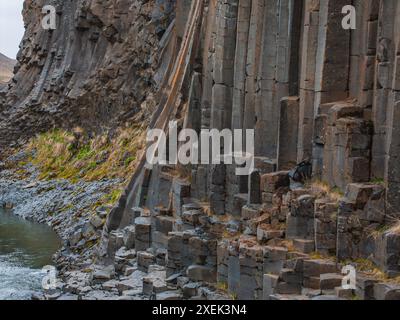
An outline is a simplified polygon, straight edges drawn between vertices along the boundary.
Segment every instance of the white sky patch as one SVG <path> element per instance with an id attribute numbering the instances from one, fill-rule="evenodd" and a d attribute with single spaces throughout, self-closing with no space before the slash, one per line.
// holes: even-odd
<path id="1" fill-rule="evenodd" d="M 19 49 L 19 45 L 24 33 L 24 25 L 22 15 L 23 4 L 24 0 L 0 0 L 0 52 L 9 57 L 15 59 Z"/>

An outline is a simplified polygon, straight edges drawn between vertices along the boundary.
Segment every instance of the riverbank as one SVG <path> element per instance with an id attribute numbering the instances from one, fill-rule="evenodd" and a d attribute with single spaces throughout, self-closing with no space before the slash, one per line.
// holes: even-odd
<path id="1" fill-rule="evenodd" d="M 31 296 L 42 289 L 42 281 L 46 274 L 43 268 L 50 265 L 53 265 L 52 256 L 60 247 L 60 240 L 56 233 L 47 225 L 28 221 L 15 215 L 11 211 L 0 208 L 0 300 L 26 300 L 31 298 Z"/>
<path id="2" fill-rule="evenodd" d="M 74 183 L 70 181 L 61 179 L 53 180 L 39 180 L 40 171 L 34 166 L 28 162 L 21 165 L 21 160 L 26 158 L 27 154 L 23 152 L 6 159 L 7 164 L 14 163 L 19 165 L 14 166 L 0 167 L 0 207 L 12 208 L 14 214 L 25 219 L 48 225 L 58 234 L 62 241 L 62 247 L 54 256 L 54 263 L 59 271 L 60 289 L 64 288 L 63 279 L 72 272 L 90 267 L 94 263 L 97 245 L 101 239 L 102 229 L 110 207 L 100 205 L 109 202 L 110 195 L 121 183 L 121 179 L 113 179 L 90 182 L 81 181 Z M 43 295 L 35 295 L 35 298 L 43 298 Z M 62 294 L 63 290 L 59 290 L 59 294 Z"/>

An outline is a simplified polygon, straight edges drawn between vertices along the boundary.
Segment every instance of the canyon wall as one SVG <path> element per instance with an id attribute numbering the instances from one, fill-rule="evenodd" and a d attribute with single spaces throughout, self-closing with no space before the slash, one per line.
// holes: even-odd
<path id="1" fill-rule="evenodd" d="M 400 276 L 399 190 L 400 186 L 399 77 L 399 42 L 400 4 L 395 0 L 219 0 L 189 1 L 89 0 L 53 1 L 59 17 L 56 31 L 47 31 L 40 29 L 40 9 L 44 1 L 25 1 L 25 16 L 27 29 L 18 58 L 17 72 L 1 107 L 0 147 L 53 127 L 73 127 L 79 125 L 94 131 L 119 125 L 134 115 L 143 115 L 135 121 L 147 121 L 150 128 L 168 131 L 170 121 L 176 121 L 179 130 L 190 128 L 198 133 L 203 129 L 255 129 L 255 170 L 248 176 L 239 176 L 234 172 L 240 165 L 223 163 L 212 165 L 146 165 L 146 155 L 139 159 L 137 169 L 119 202 L 108 215 L 98 253 L 102 266 L 93 266 L 92 285 L 118 289 L 120 295 L 136 281 L 129 278 L 136 271 L 148 273 L 148 277 L 140 276 L 142 294 L 160 299 L 185 298 L 215 298 L 227 297 L 245 299 L 338 299 L 400 299 L 400 286 L 370 274 L 358 273 L 356 289 L 341 288 L 343 264 L 373 264 L 389 279 Z M 305 159 L 313 165 L 313 180 L 295 184 L 289 171 Z M 352 4 L 356 10 L 356 29 L 344 29 L 342 8 Z M 157 107 L 146 109 L 146 101 L 151 95 Z M 74 292 L 84 296 L 85 292 L 74 286 Z"/>
<path id="2" fill-rule="evenodd" d="M 89 131 L 99 131 L 113 128 L 140 112 L 148 94 L 154 91 L 159 84 L 154 76 L 155 71 L 158 66 L 158 47 L 163 34 L 174 18 L 174 0 L 156 1 L 87 1 L 81 0 L 65 1 L 53 0 L 28 1 L 24 3 L 23 13 L 26 31 L 21 43 L 17 59 L 16 73 L 11 83 L 5 100 L 0 107 L 1 116 L 0 125 L 0 145 L 5 146 L 18 140 L 25 141 L 37 132 L 42 132 L 55 127 L 70 129 L 76 126 L 81 126 Z M 53 5 L 57 11 L 55 31 L 42 29 L 42 8 L 46 5 Z M 152 113 L 152 109 L 143 112 Z"/>
<path id="3" fill-rule="evenodd" d="M 118 205 L 110 214 L 105 229 L 101 254 L 112 259 L 117 248 L 124 245 L 125 233 L 127 229 L 135 240 L 138 266 L 147 270 L 148 264 L 156 263 L 165 267 L 166 277 L 179 280 L 177 286 L 185 291 L 188 283 L 218 283 L 226 288 L 231 295 L 243 299 L 301 299 L 314 298 L 312 288 L 324 296 L 349 297 L 357 295 L 365 299 L 399 298 L 399 289 L 364 275 L 359 277 L 356 290 L 342 290 L 340 268 L 343 261 L 370 261 L 391 278 L 400 275 L 400 236 L 398 232 L 399 178 L 398 86 L 399 6 L 398 1 L 298 0 L 205 0 L 196 37 L 201 40 L 198 49 L 192 52 L 180 92 L 166 108 L 175 103 L 176 109 L 160 128 L 167 129 L 167 120 L 177 120 L 179 129 L 255 129 L 255 171 L 247 177 L 236 176 L 236 164 L 204 165 L 159 165 L 152 168 L 141 167 Z M 313 167 L 313 181 L 296 187 L 287 172 L 303 160 L 309 160 Z M 346 15 L 341 11 L 348 4 L 356 8 L 356 29 L 343 29 L 342 22 Z M 184 37 L 191 37 L 195 11 L 192 4 Z M 190 1 L 181 0 L 179 5 L 189 7 Z M 192 290 L 194 296 L 204 291 Z"/>

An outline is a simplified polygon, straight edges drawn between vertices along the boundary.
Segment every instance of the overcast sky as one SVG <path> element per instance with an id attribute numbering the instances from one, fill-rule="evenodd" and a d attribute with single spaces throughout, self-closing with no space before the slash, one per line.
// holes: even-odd
<path id="1" fill-rule="evenodd" d="M 15 58 L 17 53 L 19 49 L 19 44 L 23 36 L 24 32 L 24 28 L 22 16 L 23 0 L 0 0 L 0 52 L 11 58 Z"/>

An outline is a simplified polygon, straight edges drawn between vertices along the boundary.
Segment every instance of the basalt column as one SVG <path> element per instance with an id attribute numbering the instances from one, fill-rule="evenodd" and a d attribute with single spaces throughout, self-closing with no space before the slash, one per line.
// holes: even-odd
<path id="1" fill-rule="evenodd" d="M 211 109 L 213 85 L 213 72 L 215 52 L 216 28 L 217 21 L 216 17 L 217 11 L 217 0 L 210 0 L 207 9 L 207 15 L 205 15 L 204 22 L 206 24 L 203 29 L 204 34 L 202 68 L 203 66 L 202 79 L 201 115 L 201 129 L 209 129 L 211 124 Z M 194 194 L 200 200 L 206 200 L 208 196 L 209 173 L 208 166 L 200 164 L 193 170 L 192 175 Z"/>
<path id="2" fill-rule="evenodd" d="M 275 160 L 277 159 L 279 129 L 280 107 L 280 102 L 283 97 L 287 97 L 290 93 L 297 94 L 298 54 L 299 56 L 298 48 L 299 36 L 298 29 L 298 20 L 302 18 L 299 3 L 295 4 L 295 1 L 287 0 L 279 1 L 266 1 L 264 9 L 264 25 L 262 38 L 261 59 L 258 80 L 258 91 L 256 105 L 256 115 L 255 136 L 256 156 L 266 157 Z M 295 81 L 291 84 L 290 85 L 290 81 Z"/>
<path id="3" fill-rule="evenodd" d="M 280 22 L 279 20 L 282 14 L 282 19 L 286 19 L 286 28 L 288 25 L 287 16 L 289 12 L 287 5 L 287 1 L 285 1 L 286 7 L 281 12 L 279 7 L 281 3 L 280 1 L 270 1 L 266 0 L 264 8 L 264 20 L 262 34 L 262 43 L 260 55 L 260 61 L 255 109 L 255 155 L 269 157 L 272 159 L 276 159 L 277 137 L 279 113 L 278 110 L 279 106 L 277 101 L 279 93 L 277 92 L 279 89 L 277 82 L 277 77 L 278 59 L 286 60 L 287 56 L 287 50 L 281 46 L 281 51 L 282 57 L 278 58 L 278 42 Z M 282 96 L 287 96 L 287 90 L 281 88 L 284 92 Z M 284 68 L 288 64 L 284 63 L 279 67 Z M 286 33 L 282 32 L 283 36 Z"/>
<path id="4" fill-rule="evenodd" d="M 328 103 L 346 100 L 348 96 L 348 92 L 350 53 L 350 30 L 345 30 L 342 25 L 343 14 L 341 9 L 348 4 L 347 0 L 334 1 L 330 0 L 320 0 L 318 42 L 316 58 L 314 97 L 314 109 L 307 105 L 308 115 L 314 117 L 312 131 L 314 136 L 310 137 L 313 146 L 313 167 L 315 176 L 320 176 L 324 168 L 322 168 L 324 148 L 332 148 L 332 145 L 324 145 L 324 126 L 326 126 L 326 113 L 329 109 Z M 313 96 L 310 90 L 309 97 Z"/>
<path id="5" fill-rule="evenodd" d="M 374 97 L 372 117 L 374 125 L 374 137 L 372 151 L 372 166 L 375 178 L 383 178 L 387 169 L 385 158 L 387 157 L 388 150 L 385 142 L 387 137 L 388 125 L 387 121 L 388 113 L 388 105 L 390 105 L 391 94 L 392 90 L 394 65 L 396 53 L 395 54 L 394 26 L 398 1 L 394 0 L 386 0 L 380 2 L 377 42 L 377 52 L 375 62 L 375 93 Z"/>
<path id="6" fill-rule="evenodd" d="M 350 77 L 349 86 L 350 97 L 357 99 L 357 104 L 362 108 L 365 121 L 373 121 L 376 132 L 379 136 L 383 131 L 381 125 L 384 117 L 378 116 L 379 112 L 374 111 L 375 116 L 372 114 L 375 95 L 375 76 L 377 47 L 378 17 L 380 2 L 379 0 L 358 0 L 354 2 L 357 15 L 357 28 L 351 31 Z M 372 146 L 372 161 L 368 159 L 372 179 L 379 178 L 383 178 L 384 168 L 385 144 L 375 145 Z"/>
<path id="7" fill-rule="evenodd" d="M 238 6 L 238 1 L 233 1 L 227 2 L 218 0 L 217 4 L 216 23 L 215 22 L 216 31 L 214 45 L 215 51 L 213 61 L 213 82 L 212 93 L 211 116 L 211 128 L 219 130 L 231 129 L 232 123 L 232 101 L 233 95 L 236 45 Z M 227 169 L 225 164 L 212 166 L 210 174 L 210 202 L 211 210 L 217 214 L 225 214 L 226 193 L 227 175 Z M 221 154 L 227 154 L 232 151 L 221 149 Z"/>
<path id="8" fill-rule="evenodd" d="M 236 47 L 234 67 L 235 68 L 234 77 L 232 116 L 232 129 L 243 129 L 244 123 L 244 115 L 246 90 L 246 73 L 248 53 L 250 32 L 250 25 L 252 6 L 252 0 L 240 0 L 238 8 L 237 31 Z M 241 204 L 237 205 L 236 196 L 237 194 L 241 193 L 240 180 L 246 181 L 245 187 L 247 192 L 247 177 L 238 177 L 235 172 L 236 168 L 235 164 L 227 165 L 226 190 L 226 212 L 234 215 L 239 216 L 241 211 Z M 243 143 L 245 143 L 245 138 L 243 135 Z"/>
<path id="9" fill-rule="evenodd" d="M 234 78 L 234 67 L 236 44 L 236 30 L 238 6 L 238 1 L 232 1 L 228 2 L 222 1 L 218 1 L 218 10 L 217 14 L 215 48 L 213 71 L 213 78 L 214 84 L 212 90 L 212 94 L 211 127 L 220 130 L 231 128 L 232 110 L 232 102 Z"/>
<path id="10" fill-rule="evenodd" d="M 211 115 L 211 111 L 213 80 L 213 63 L 215 52 L 216 25 L 217 21 L 216 17 L 217 5 L 217 0 L 211 0 L 209 3 L 207 16 L 206 19 L 206 24 L 204 41 L 203 60 L 203 71 L 202 75 L 203 77 L 202 82 L 203 80 L 202 105 L 202 114 L 201 116 L 202 128 L 206 129 L 210 129 Z"/>
<path id="11" fill-rule="evenodd" d="M 346 99 L 348 95 L 349 63 L 350 43 L 350 31 L 343 29 L 342 24 L 343 15 L 342 8 L 348 4 L 348 0 L 320 0 L 319 29 L 317 57 L 316 63 L 315 86 L 315 93 L 314 114 L 317 114 L 318 109 L 321 104 L 325 103 L 338 101 Z"/>
<path id="12" fill-rule="evenodd" d="M 356 29 L 351 31 L 350 74 L 349 89 L 350 97 L 357 98 L 359 105 L 363 108 L 367 110 L 370 118 L 372 108 L 374 93 L 374 84 L 375 62 L 377 47 L 377 32 L 378 24 L 379 0 L 358 0 L 354 2 L 357 15 L 357 25 Z"/>
<path id="13" fill-rule="evenodd" d="M 264 6 L 265 0 L 252 0 L 252 4 L 251 13 L 249 34 L 248 45 L 246 69 L 246 82 L 245 86 L 246 90 L 245 99 L 245 104 L 243 126 L 244 129 L 254 129 L 255 121 L 255 101 L 257 89 L 256 85 L 257 73 L 260 61 L 261 43 L 262 38 Z"/>
<path id="14" fill-rule="evenodd" d="M 397 221 L 400 216 L 399 212 L 400 200 L 400 31 L 399 33 L 400 23 L 397 19 L 393 24 L 393 45 L 396 49 L 395 53 L 392 80 L 394 81 L 390 82 L 391 90 L 389 94 L 387 120 L 389 129 L 388 132 L 387 143 L 388 155 L 386 163 L 387 172 L 386 179 L 388 188 L 387 195 L 387 203 L 388 215 L 391 221 L 387 221 L 390 222 Z M 394 1 L 392 9 L 393 9 L 392 13 L 393 17 L 398 17 L 400 13 L 400 3 Z"/>
<path id="15" fill-rule="evenodd" d="M 249 39 L 250 23 L 252 4 L 252 0 L 239 0 L 237 27 L 237 38 L 235 60 L 234 86 L 233 91 L 232 129 L 243 129 L 245 99 L 246 70 L 247 64 L 248 49 Z"/>
<path id="16" fill-rule="evenodd" d="M 303 1 L 292 0 L 288 2 L 287 11 L 289 15 L 289 21 L 283 20 L 284 14 L 280 19 L 280 29 L 278 37 L 278 54 L 277 59 L 278 63 L 277 70 L 277 87 L 288 91 L 289 96 L 283 97 L 279 102 L 279 122 L 278 153 L 278 164 L 279 170 L 284 170 L 292 168 L 296 165 L 297 161 L 298 128 L 299 120 L 299 81 L 301 29 L 303 16 Z M 277 94 L 279 99 L 284 90 L 279 90 Z M 282 32 L 287 23 L 289 29 Z M 287 33 L 287 37 L 283 36 Z"/>
<path id="17" fill-rule="evenodd" d="M 312 140 L 314 116 L 315 77 L 316 67 L 315 63 L 317 54 L 319 25 L 319 0 L 305 0 L 305 5 L 304 22 L 302 27 L 301 58 L 301 67 L 300 72 L 301 76 L 300 81 L 300 97 L 299 120 L 298 153 L 298 160 L 300 161 L 306 158 L 311 158 L 312 152 Z"/>

